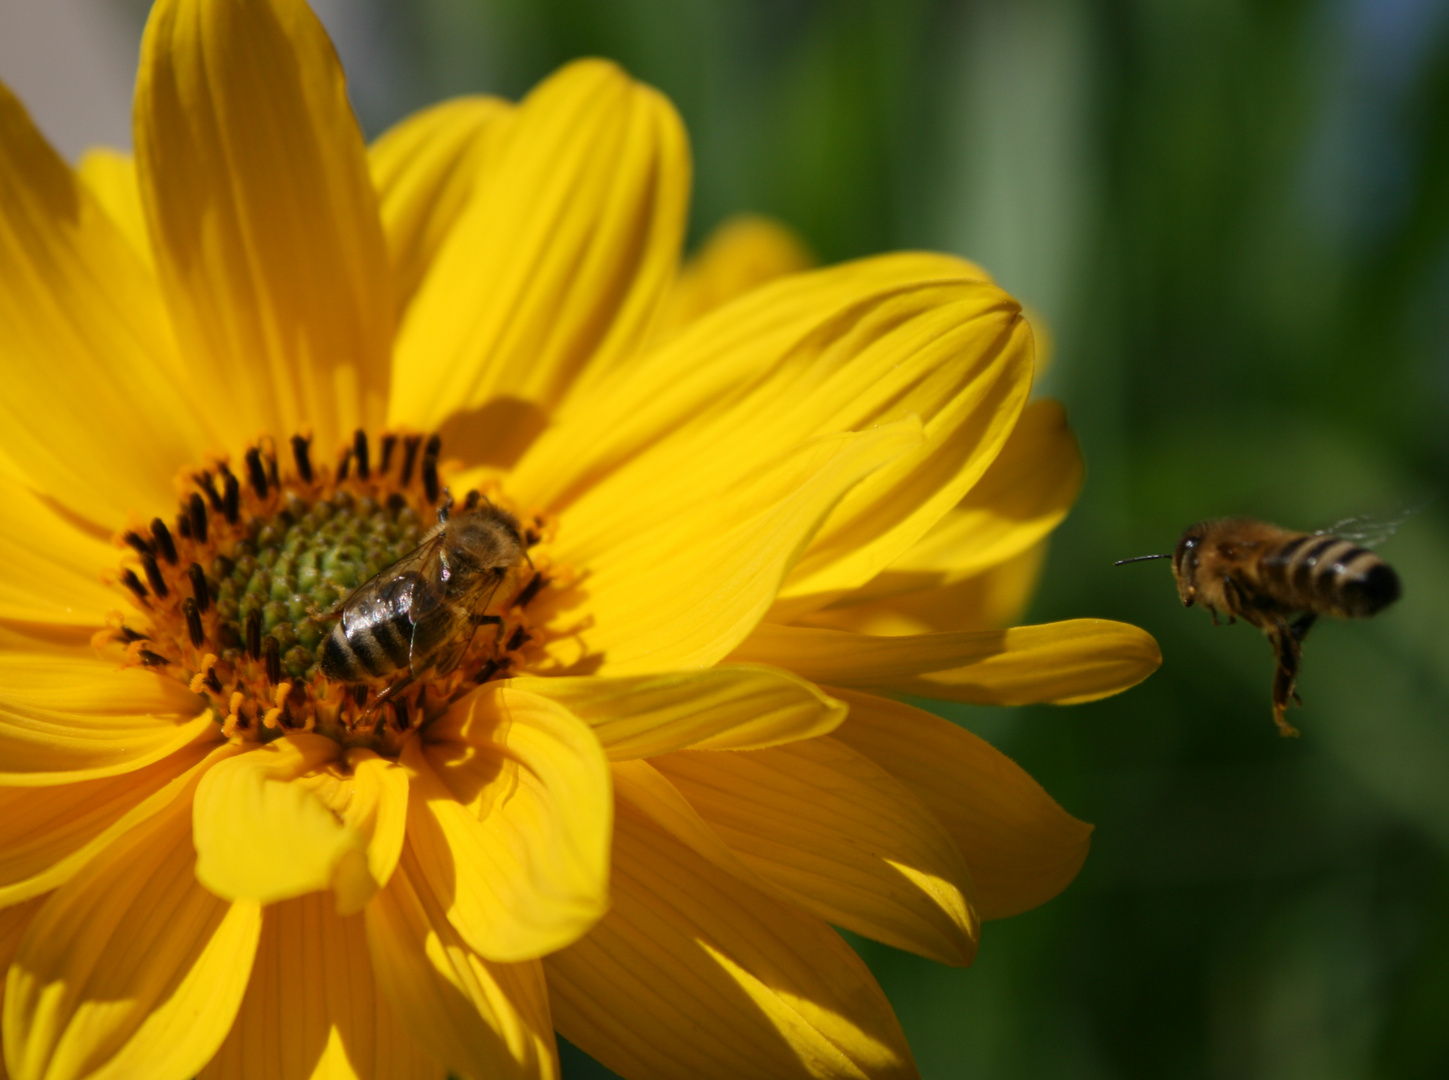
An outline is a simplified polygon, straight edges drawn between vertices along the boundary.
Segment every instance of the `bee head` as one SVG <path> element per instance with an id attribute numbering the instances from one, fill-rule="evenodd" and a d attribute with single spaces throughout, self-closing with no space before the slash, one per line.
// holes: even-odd
<path id="1" fill-rule="evenodd" d="M 486 503 L 477 509 L 453 514 L 446 522 L 444 539 L 449 564 L 460 571 L 505 570 L 521 560 L 524 547 L 518 524 L 510 513 Z"/>
<path id="2" fill-rule="evenodd" d="M 1189 527 L 1182 535 L 1174 551 L 1173 557 L 1173 570 L 1177 584 L 1180 598 L 1184 606 L 1192 606 L 1198 590 L 1198 576 L 1201 548 L 1209 524 L 1204 522 Z"/>

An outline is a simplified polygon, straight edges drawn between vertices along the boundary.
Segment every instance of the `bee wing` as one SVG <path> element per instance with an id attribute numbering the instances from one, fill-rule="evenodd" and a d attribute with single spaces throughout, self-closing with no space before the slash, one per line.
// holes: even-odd
<path id="1" fill-rule="evenodd" d="M 1366 548 L 1373 548 L 1385 542 L 1408 520 L 1434 500 L 1429 499 L 1408 508 L 1391 517 L 1378 517 L 1370 515 L 1358 515 L 1346 518 L 1315 531 L 1315 535 L 1331 535 L 1357 544 Z"/>
<path id="2" fill-rule="evenodd" d="M 433 608 L 416 619 L 410 644 L 410 666 L 414 676 L 430 667 L 440 675 L 445 675 L 455 668 L 472 641 L 477 628 L 473 616 L 484 611 L 503 579 L 502 574 L 492 578 L 483 577 L 462 596 Z"/>
<path id="3" fill-rule="evenodd" d="M 430 668 L 444 675 L 455 666 L 470 640 L 472 627 L 465 614 L 453 605 L 438 605 L 415 620 L 410 643 L 409 667 L 415 677 Z"/>
<path id="4" fill-rule="evenodd" d="M 415 622 L 426 611 L 436 606 L 435 590 L 417 589 L 418 583 L 436 579 L 441 543 L 435 539 L 428 540 L 400 559 L 384 568 L 353 591 L 342 606 L 341 621 L 346 632 L 403 613 Z M 424 611 L 417 610 L 423 604 Z"/>

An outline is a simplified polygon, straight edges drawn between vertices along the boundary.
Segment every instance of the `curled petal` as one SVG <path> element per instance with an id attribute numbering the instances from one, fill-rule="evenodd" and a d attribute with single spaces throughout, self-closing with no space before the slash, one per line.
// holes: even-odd
<path id="1" fill-rule="evenodd" d="M 404 835 L 408 789 L 405 770 L 367 750 L 351 750 L 342 769 L 335 741 L 309 733 L 294 733 L 227 761 L 208 772 L 198 789 L 194 807 L 198 878 L 213 892 L 230 899 L 247 898 L 269 903 L 332 888 L 340 914 L 358 912 L 385 883 L 395 867 Z"/>
<path id="2" fill-rule="evenodd" d="M 361 909 L 390 879 L 400 857 L 405 837 L 408 782 L 406 770 L 369 750 L 359 748 L 348 751 L 347 760 L 351 783 L 330 781 L 326 795 L 328 805 L 367 840 L 365 873 L 355 873 L 336 882 L 339 914 L 350 914 Z"/>
<path id="3" fill-rule="evenodd" d="M 426 744 L 407 743 L 402 760 L 413 774 L 407 832 L 424 879 L 467 945 L 486 959 L 505 962 L 528 960 L 572 942 L 589 928 L 607 906 L 612 801 L 606 757 L 592 731 L 559 704 L 515 689 L 489 686 L 462 699 L 428 729 Z"/>

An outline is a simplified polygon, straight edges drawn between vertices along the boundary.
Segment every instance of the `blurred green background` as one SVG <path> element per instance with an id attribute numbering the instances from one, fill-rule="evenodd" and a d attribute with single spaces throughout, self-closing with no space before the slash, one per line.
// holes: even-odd
<path id="1" fill-rule="evenodd" d="M 1081 500 L 1056 539 L 1032 620 L 1091 615 L 1131 620 L 1158 636 L 1166 662 L 1148 683 L 1120 697 L 1080 707 L 949 711 L 1022 762 L 1073 814 L 1097 824 L 1093 851 L 1077 883 L 1041 910 L 986 927 L 976 966 L 958 971 L 859 941 L 893 1001 L 927 1078 L 1425 1078 L 1449 1075 L 1449 499 L 1429 504 L 1381 550 L 1405 579 L 1404 601 L 1370 623 L 1320 625 L 1307 643 L 1297 741 L 1278 738 L 1269 715 L 1269 647 L 1250 627 L 1219 628 L 1178 604 L 1164 564 L 1112 568 L 1115 558 L 1168 549 L 1187 523 L 1231 512 L 1313 529 L 1354 513 L 1388 514 L 1445 492 L 1449 456 L 1449 4 L 1427 0 L 980 0 L 398 0 L 337 0 L 316 5 L 334 32 L 370 135 L 417 106 L 465 90 L 518 95 L 566 58 L 608 55 L 673 97 L 690 127 L 696 157 L 695 240 L 736 210 L 769 212 L 796 227 L 827 262 L 908 245 L 950 250 L 979 260 L 1051 327 L 1056 359 L 1038 386 L 1068 403 L 1089 467 Z M 138 33 L 144 2 L 106 0 L 121 35 Z M 568 1048 L 569 1080 L 610 1075 Z"/>

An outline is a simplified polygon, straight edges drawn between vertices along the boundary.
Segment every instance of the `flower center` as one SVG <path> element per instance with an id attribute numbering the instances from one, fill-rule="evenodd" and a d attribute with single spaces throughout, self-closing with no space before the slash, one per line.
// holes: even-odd
<path id="1" fill-rule="evenodd" d="M 499 491 L 469 491 L 458 508 L 440 479 L 439 437 L 383 435 L 374 459 L 367 435 L 360 430 L 333 466 L 313 464 L 309 439 L 293 435 L 285 468 L 270 439 L 248 449 L 237 472 L 224 457 L 182 478 L 189 492 L 171 526 L 158 518 L 119 537 L 135 558 L 117 576 L 135 610 L 98 636 L 97 645 L 122 644 L 128 660 L 178 678 L 209 701 L 228 736 L 264 742 L 289 730 L 315 730 L 348 744 L 396 753 L 402 734 L 429 722 L 476 684 L 523 670 L 541 646 L 544 630 L 530 625 L 526 607 L 559 574 L 529 552 L 552 528 L 540 514 L 519 523 Z"/>

